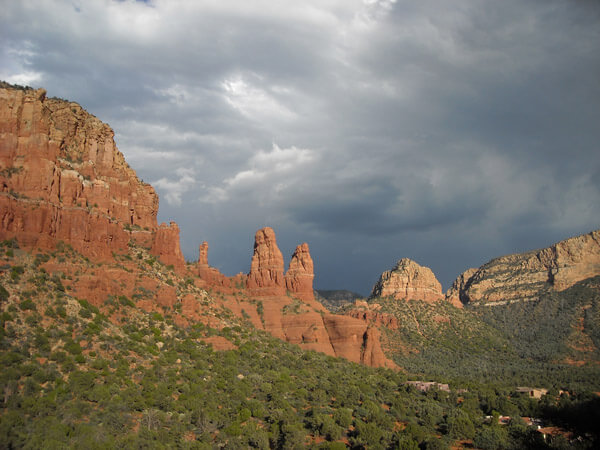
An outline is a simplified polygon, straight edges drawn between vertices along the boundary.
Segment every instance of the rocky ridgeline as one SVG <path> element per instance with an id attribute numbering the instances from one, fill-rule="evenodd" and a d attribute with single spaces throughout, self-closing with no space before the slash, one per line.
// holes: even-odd
<path id="1" fill-rule="evenodd" d="M 113 252 L 125 252 L 130 241 L 153 249 L 153 253 L 180 267 L 184 264 L 183 256 L 177 250 L 179 240 L 178 229 L 157 225 L 158 197 L 151 186 L 139 180 L 134 170 L 130 168 L 114 143 L 114 132 L 110 127 L 85 111 L 78 104 L 58 99 L 48 99 L 44 89 L 33 90 L 0 89 L 0 209 L 1 233 L 4 238 L 16 237 L 22 245 L 33 248 L 50 249 L 60 241 L 70 245 L 78 251 L 91 258 L 109 258 Z"/>
<path id="2" fill-rule="evenodd" d="M 46 98 L 46 90 L 16 89 L 3 84 L 0 88 L 0 240 L 16 238 L 22 248 L 50 250 L 62 242 L 93 261 L 114 262 L 93 269 L 60 263 L 47 269 L 52 271 L 81 273 L 72 288 L 75 295 L 101 307 L 107 297 L 124 295 L 129 298 L 140 292 L 148 294 L 134 305 L 147 311 L 172 311 L 178 303 L 182 312 L 175 315 L 176 322 L 185 325 L 200 321 L 215 327 L 226 326 L 216 315 L 214 307 L 220 307 L 284 340 L 332 355 L 373 366 L 394 366 L 384 355 L 381 349 L 378 330 L 363 320 L 347 316 L 328 314 L 325 308 L 315 300 L 313 288 L 314 268 L 307 243 L 296 248 L 285 274 L 283 256 L 277 246 L 274 231 L 268 227 L 257 231 L 249 273 L 228 277 L 208 265 L 208 243 L 200 244 L 198 265 L 187 267 L 180 248 L 179 229 L 176 223 L 157 225 L 158 197 L 151 186 L 139 180 L 115 145 L 111 128 L 72 102 Z M 131 246 L 140 249 L 138 256 L 147 251 L 180 276 L 193 280 L 194 289 L 216 290 L 211 307 L 204 306 L 207 293 L 183 293 L 158 270 L 155 278 L 137 273 L 128 251 Z"/>
<path id="3" fill-rule="evenodd" d="M 466 304 L 495 306 L 517 301 L 537 300 L 540 292 L 547 289 L 562 291 L 585 279 L 600 275 L 600 230 L 590 232 L 590 233 L 565 240 L 544 249 L 518 254 L 509 255 L 494 259 L 477 269 L 472 268 L 459 275 L 445 295 L 440 284 L 431 270 L 407 258 L 401 259 L 392 270 L 384 272 L 373 288 L 371 298 L 390 297 L 400 300 L 420 300 L 431 303 L 447 300 L 459 308 Z"/>
<path id="4" fill-rule="evenodd" d="M 585 279 L 600 275 L 600 229 L 589 233 L 564 240 L 544 249 L 518 254 L 509 255 L 494 259 L 477 269 L 469 269 L 459 276 L 447 293 L 447 298 L 460 300 L 464 304 L 479 304 L 491 306 L 500 305 L 516 301 L 537 300 L 540 290 L 547 289 L 562 291 Z"/>

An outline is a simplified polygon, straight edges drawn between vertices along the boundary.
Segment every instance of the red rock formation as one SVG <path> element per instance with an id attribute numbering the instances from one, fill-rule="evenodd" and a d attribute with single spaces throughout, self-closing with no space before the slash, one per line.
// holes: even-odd
<path id="1" fill-rule="evenodd" d="M 328 314 L 323 316 L 323 320 L 336 356 L 343 357 L 351 361 L 361 363 L 375 367 L 389 367 L 396 368 L 395 364 L 386 358 L 381 348 L 379 331 L 360 320 L 347 316 Z"/>
<path id="2" fill-rule="evenodd" d="M 6 89 L 0 90 L 0 240 L 16 237 L 22 247 L 50 248 L 63 241 L 90 258 L 110 258 L 114 252 L 127 251 L 130 240 L 147 248 L 165 264 L 186 268 L 179 242 L 179 229 L 176 224 L 156 226 L 158 199 L 152 187 L 140 181 L 115 146 L 111 129 L 74 103 L 45 98 L 45 91 Z M 244 296 L 230 301 L 230 310 L 281 338 L 315 350 L 376 366 L 387 364 L 380 347 L 376 332 L 360 319 L 322 314 L 324 308 L 315 302 L 312 289 L 313 263 L 306 244 L 297 247 L 284 278 L 284 262 L 271 227 L 257 231 L 250 273 L 229 278 L 208 266 L 208 244 L 201 245 L 198 266 L 199 279 L 194 282 L 199 288 L 216 283 L 225 295 L 247 287 L 252 300 Z M 220 321 L 204 309 L 224 300 L 213 298 L 203 304 L 192 294 L 178 300 L 176 288 L 160 280 L 135 273 L 136 263 L 127 268 L 105 265 L 84 271 L 70 287 L 73 294 L 100 306 L 111 296 L 113 303 L 121 295 L 135 302 L 138 307 L 148 311 L 169 311 L 180 301 L 183 314 L 176 314 L 174 319 L 183 326 L 198 321 L 220 327 Z M 286 286 L 300 302 L 286 295 Z"/>
<path id="3" fill-rule="evenodd" d="M 347 314 L 352 317 L 362 320 L 373 325 L 386 327 L 387 329 L 394 330 L 398 329 L 398 318 L 390 314 L 383 313 L 371 310 L 357 309 L 351 309 Z"/>
<path id="4" fill-rule="evenodd" d="M 180 240 L 179 235 L 180 231 L 178 226 L 175 222 L 171 222 L 168 226 L 163 223 L 156 229 L 152 246 L 151 251 L 152 254 L 158 257 L 161 262 L 166 265 L 172 265 L 178 270 L 185 268 L 185 260 L 180 248 Z"/>
<path id="5" fill-rule="evenodd" d="M 429 268 L 421 266 L 415 262 L 407 258 L 402 258 L 391 271 L 384 272 L 373 288 L 371 297 L 385 297 L 389 296 L 397 299 L 416 300 L 423 300 L 427 302 L 434 302 L 445 299 L 442 290 L 441 285 L 433 273 Z"/>
<path id="6" fill-rule="evenodd" d="M 209 247 L 207 242 L 205 240 L 199 247 L 199 252 L 198 267 L 200 268 L 204 268 L 209 266 L 208 261 L 208 251 Z"/>
<path id="7" fill-rule="evenodd" d="M 328 332 L 324 325 L 322 315 L 316 312 L 308 312 L 303 314 L 284 315 L 281 322 L 284 338 L 288 342 L 300 345 L 303 349 L 319 351 L 332 356 L 337 356 L 332 346 Z"/>
<path id="8" fill-rule="evenodd" d="M 398 368 L 395 363 L 388 359 L 383 352 L 380 342 L 381 334 L 379 330 L 375 327 L 368 327 L 363 336 L 363 344 L 360 362 L 365 365 L 373 367 L 385 367 L 397 369 Z"/>
<path id="9" fill-rule="evenodd" d="M 199 247 L 199 257 L 197 267 L 198 275 L 205 283 L 204 287 L 231 288 L 245 284 L 246 278 L 244 275 L 240 274 L 234 277 L 228 277 L 224 275 L 217 269 L 209 266 L 208 261 L 208 251 L 209 247 L 207 242 L 205 240 Z"/>
<path id="10" fill-rule="evenodd" d="M 291 292 L 295 296 L 306 302 L 314 302 L 315 300 L 313 287 L 314 271 L 313 261 L 309 251 L 309 247 L 307 242 L 297 246 L 290 262 L 288 270 L 285 276 L 287 290 Z"/>
<path id="11" fill-rule="evenodd" d="M 285 295 L 284 262 L 281 252 L 277 246 L 274 230 L 268 226 L 257 231 L 255 237 L 254 252 L 252 259 L 250 273 L 248 274 L 247 285 L 251 295 L 260 296 L 274 296 Z"/>
<path id="12" fill-rule="evenodd" d="M 0 93 L 0 239 L 16 237 L 25 247 L 51 247 L 62 240 L 89 257 L 103 258 L 111 256 L 112 252 L 126 250 L 132 231 L 149 234 L 156 226 L 158 199 L 152 187 L 140 181 L 115 146 L 112 129 L 86 112 L 77 104 L 55 99 L 46 99 L 44 90 L 22 90 L 1 88 Z"/>

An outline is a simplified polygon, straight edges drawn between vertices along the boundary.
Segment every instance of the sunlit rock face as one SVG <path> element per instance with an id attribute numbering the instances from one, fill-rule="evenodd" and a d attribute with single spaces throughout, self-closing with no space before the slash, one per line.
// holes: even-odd
<path id="1" fill-rule="evenodd" d="M 153 188 L 140 180 L 126 162 L 114 143 L 112 129 L 74 103 L 56 99 L 47 99 L 45 90 L 28 90 L 1 88 L 0 93 L 0 235 L 2 239 L 16 237 L 23 246 L 49 248 L 61 240 L 87 256 L 101 258 L 111 257 L 112 252 L 125 250 L 130 239 L 150 245 L 156 225 L 158 198 Z"/>
<path id="2" fill-rule="evenodd" d="M 596 230 L 583 235 L 567 239 L 544 249 L 518 254 L 509 255 L 494 259 L 477 269 L 470 269 L 459 276 L 447 294 L 453 298 L 458 298 L 463 303 L 495 305 L 509 302 L 536 299 L 541 289 L 564 290 L 580 281 L 600 274 L 600 231 Z"/>
<path id="3" fill-rule="evenodd" d="M 371 297 L 392 297 L 397 299 L 416 300 L 422 300 L 428 302 L 436 302 L 444 299 L 441 285 L 433 273 L 429 268 L 422 266 L 407 258 L 400 259 L 393 269 L 382 273 L 378 281 L 373 288 Z"/>

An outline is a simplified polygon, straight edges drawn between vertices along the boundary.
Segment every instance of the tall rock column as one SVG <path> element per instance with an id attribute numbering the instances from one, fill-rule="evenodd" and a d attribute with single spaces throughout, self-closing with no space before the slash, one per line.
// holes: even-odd
<path id="1" fill-rule="evenodd" d="M 252 259 L 250 272 L 247 279 L 247 287 L 250 291 L 251 295 L 262 296 L 272 296 L 285 295 L 286 291 L 284 273 L 284 263 L 282 254 L 277 245 L 274 230 L 268 226 L 257 231 L 255 236 L 254 253 Z"/>
<path id="2" fill-rule="evenodd" d="M 309 250 L 307 242 L 297 246 L 290 262 L 288 270 L 285 276 L 286 288 L 297 297 L 306 302 L 311 302 L 315 301 L 313 288 L 314 270 L 313 262 Z"/>
<path id="3" fill-rule="evenodd" d="M 197 267 L 198 269 L 198 276 L 210 286 L 218 286 L 222 287 L 226 286 L 230 286 L 238 281 L 237 277 L 231 279 L 220 273 L 218 269 L 211 267 L 208 262 L 208 253 L 209 245 L 205 240 L 199 247 L 199 255 Z"/>
<path id="4" fill-rule="evenodd" d="M 185 260 L 181 251 L 179 233 L 180 231 L 178 226 L 175 222 L 171 222 L 168 226 L 163 223 L 158 227 L 155 233 L 151 253 L 159 258 L 160 261 L 166 265 L 172 265 L 177 269 L 182 270 L 185 266 Z"/>

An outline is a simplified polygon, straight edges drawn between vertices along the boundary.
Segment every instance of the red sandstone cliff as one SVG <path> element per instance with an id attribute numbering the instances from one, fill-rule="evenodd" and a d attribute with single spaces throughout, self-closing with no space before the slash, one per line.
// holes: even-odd
<path id="1" fill-rule="evenodd" d="M 16 237 L 22 247 L 50 249 L 62 240 L 87 257 L 110 259 L 114 253 L 127 253 L 129 242 L 146 248 L 163 263 L 179 272 L 186 268 L 179 244 L 179 229 L 176 223 L 157 225 L 158 197 L 151 186 L 140 181 L 116 147 L 110 127 L 86 112 L 78 104 L 56 99 L 47 99 L 44 90 L 27 90 L 0 87 L 0 240 Z M 126 263 L 97 267 L 91 270 L 86 266 L 47 267 L 50 271 L 79 272 L 77 283 L 70 286 L 74 294 L 100 307 L 111 297 L 138 298 L 135 305 L 147 311 L 172 311 L 179 301 L 183 315 L 175 314 L 176 321 L 184 325 L 199 321 L 222 327 L 214 312 L 219 303 L 233 313 L 276 336 L 304 347 L 374 366 L 393 365 L 384 356 L 380 345 L 378 331 L 361 319 L 327 314 L 323 306 L 314 300 L 312 284 L 315 275 L 307 243 L 297 247 L 285 277 L 283 260 L 272 229 L 267 227 L 257 231 L 250 274 L 227 277 L 208 265 L 208 244 L 201 244 L 196 289 L 210 287 L 221 291 L 221 297 L 207 300 L 207 293 L 187 294 L 181 299 L 161 268 L 155 273 L 156 279 L 136 272 L 136 264 L 130 256 Z"/>
<path id="2" fill-rule="evenodd" d="M 180 246 L 179 227 L 175 222 L 171 222 L 168 226 L 163 223 L 155 230 L 153 243 L 150 252 L 158 257 L 160 261 L 166 265 L 172 265 L 177 270 L 183 270 L 185 267 L 185 260 L 181 251 Z"/>
<path id="3" fill-rule="evenodd" d="M 139 180 L 115 145 L 111 128 L 82 109 L 78 104 L 56 99 L 48 99 L 44 90 L 22 90 L 1 88 L 0 94 L 0 239 L 16 237 L 23 246 L 48 248 L 60 241 L 70 244 L 84 255 L 103 258 L 110 256 L 112 252 L 125 250 L 130 239 L 148 244 L 152 241 L 151 232 L 155 231 L 158 198 L 153 188 Z"/>

